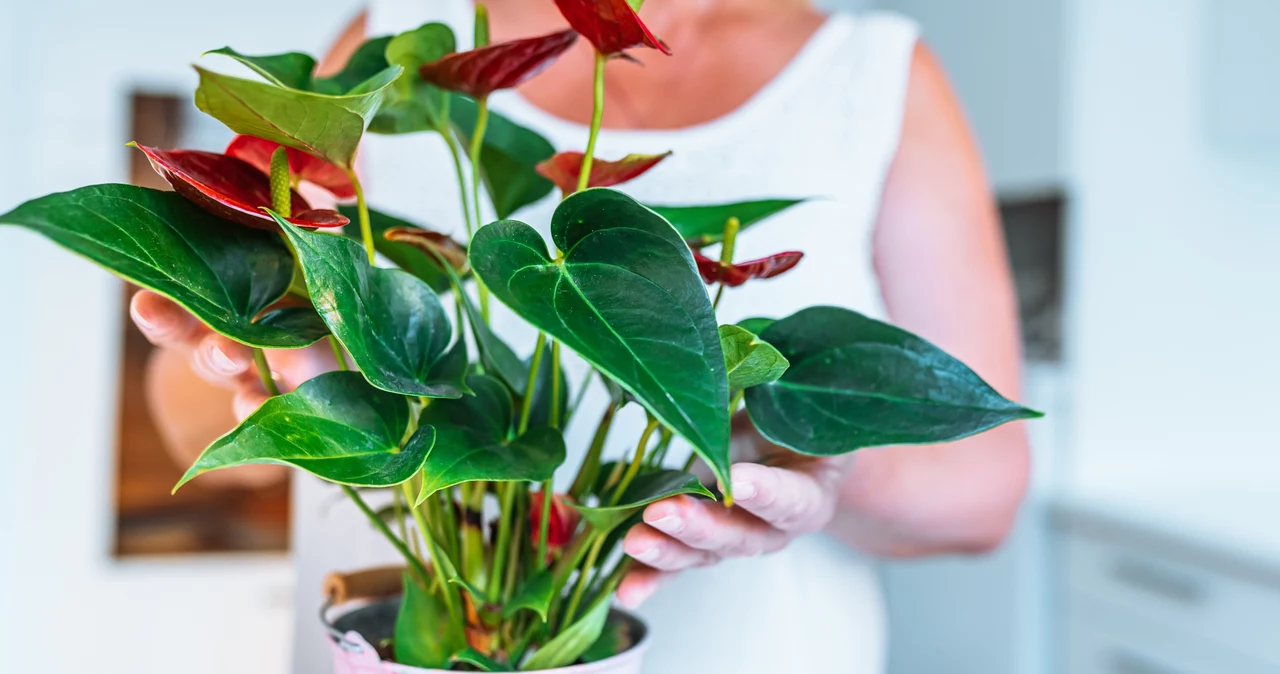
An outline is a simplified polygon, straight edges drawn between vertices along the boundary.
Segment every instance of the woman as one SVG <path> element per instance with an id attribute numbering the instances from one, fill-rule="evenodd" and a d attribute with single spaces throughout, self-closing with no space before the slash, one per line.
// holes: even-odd
<path id="1" fill-rule="evenodd" d="M 1014 299 L 996 211 L 973 140 L 945 77 L 909 22 L 891 15 L 828 17 L 800 0 L 648 0 L 641 15 L 677 56 L 637 50 L 641 66 L 618 60 L 608 66 L 604 125 L 597 156 L 674 151 L 672 158 L 625 189 L 648 204 L 712 203 L 767 196 L 821 196 L 743 235 L 738 248 L 744 258 L 792 249 L 808 254 L 796 272 L 725 296 L 720 317 L 726 322 L 761 314 L 784 316 L 805 305 L 834 304 L 885 317 L 960 357 L 1007 397 L 1018 398 L 1018 344 Z M 850 457 L 820 460 L 779 453 L 745 430 L 736 438 L 732 485 L 740 507 L 730 510 L 681 497 L 651 505 L 624 541 L 624 551 L 641 563 L 618 590 L 621 604 L 642 609 L 657 630 L 647 672 L 882 672 L 884 616 L 872 568 L 862 554 L 897 557 L 986 552 L 999 544 L 1011 525 L 1028 477 L 1028 449 L 1023 429 L 1017 423 L 962 442 L 939 446 L 863 450 Z M 374 203 L 413 213 L 430 213 L 435 226 L 459 231 L 456 202 L 442 205 L 449 174 L 438 140 L 424 137 L 367 140 L 365 158 Z M 590 48 L 582 41 L 549 70 L 517 91 L 494 97 L 494 109 L 545 134 L 561 149 L 582 149 L 590 110 Z M 144 293 L 132 305 L 138 325 L 158 344 L 189 351 L 195 371 L 237 390 L 236 407 L 243 416 L 263 399 L 246 349 L 203 331 L 159 297 Z M 470 36 L 470 6 L 463 0 L 377 0 L 370 34 L 397 32 L 430 20 L 443 20 Z M 551 0 L 489 0 L 494 42 L 559 30 L 564 24 Z M 288 384 L 306 380 L 324 360 L 303 351 L 272 360 Z M 300 553 L 316 568 L 302 574 L 300 597 L 314 592 L 314 575 L 333 565 L 316 560 L 322 546 L 302 534 Z M 552 199 L 518 216 L 545 229 Z M 316 487 L 304 481 L 300 525 L 306 532 Z M 588 429 L 570 428 L 569 447 L 585 447 Z M 317 641 L 305 641 L 299 656 L 324 659 Z M 299 628 L 314 631 L 310 609 L 301 611 Z M 624 428 L 612 436 L 625 442 L 635 435 Z M 350 539 L 325 525 L 332 541 Z"/>

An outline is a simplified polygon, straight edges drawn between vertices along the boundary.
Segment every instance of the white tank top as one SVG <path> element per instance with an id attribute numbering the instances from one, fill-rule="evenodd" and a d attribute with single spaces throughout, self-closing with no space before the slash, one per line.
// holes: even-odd
<path id="1" fill-rule="evenodd" d="M 674 151 L 658 168 L 621 188 L 644 203 L 658 205 L 706 204 L 772 197 L 816 197 L 749 230 L 739 239 L 736 258 L 748 259 L 786 250 L 802 250 L 807 256 L 790 274 L 726 292 L 719 314 L 725 324 L 753 316 L 783 317 L 808 305 L 846 306 L 875 317 L 885 314 L 872 262 L 871 237 L 886 174 L 896 152 L 917 28 L 896 14 L 833 15 L 784 70 L 740 108 L 711 122 L 676 130 L 604 130 L 595 153 L 604 158 Z M 885 633 L 883 603 L 873 565 L 846 546 L 823 535 L 813 535 L 772 556 L 731 561 L 680 575 L 641 608 L 654 636 L 644 671 L 653 674 L 686 672 L 878 674 L 884 671 Z M 328 654 L 316 621 L 321 577 L 328 571 L 396 561 L 392 551 L 348 505 L 329 507 L 332 491 L 312 478 L 296 479 L 294 551 L 299 561 L 298 616 L 294 673 L 328 672 Z M 367 136 L 362 156 L 371 205 L 465 238 L 452 170 L 442 142 L 432 133 L 393 137 Z M 462 39 L 472 34 L 468 0 L 373 0 L 370 35 L 393 34 L 433 20 L 449 22 Z M 588 129 L 543 112 L 513 92 L 500 92 L 491 98 L 493 109 L 540 132 L 558 149 L 582 150 Z M 597 385 L 565 434 L 571 456 L 559 480 L 570 481 L 605 402 Z M 610 436 L 610 454 L 620 456 L 633 445 L 643 426 L 643 414 L 632 405 L 616 422 Z M 495 310 L 495 326 L 521 354 L 531 350 L 535 333 L 508 313 Z M 557 197 L 553 195 L 515 215 L 547 234 Z M 586 367 L 572 359 L 565 364 L 571 381 L 580 381 Z M 670 455 L 682 461 L 688 451 L 674 446 Z"/>

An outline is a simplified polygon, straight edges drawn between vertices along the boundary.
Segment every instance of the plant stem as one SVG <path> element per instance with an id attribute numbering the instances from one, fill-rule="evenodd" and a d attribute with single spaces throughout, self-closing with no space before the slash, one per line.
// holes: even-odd
<path id="1" fill-rule="evenodd" d="M 477 100 L 477 117 L 471 140 L 469 158 L 471 165 L 472 206 L 474 211 L 474 219 L 475 227 L 480 228 L 482 221 L 482 211 L 480 198 L 481 166 L 480 156 L 487 127 L 489 113 L 487 96 Z M 479 293 L 480 307 L 481 313 L 486 323 L 490 320 L 490 297 L 487 289 L 477 275 L 477 286 Z"/>
<path id="2" fill-rule="evenodd" d="M 252 350 L 254 361 L 262 383 L 268 394 L 273 397 L 281 395 L 279 389 L 273 377 L 263 349 L 255 347 Z"/>
<path id="3" fill-rule="evenodd" d="M 603 535 L 597 535 L 584 563 L 564 615 L 560 623 L 561 628 L 571 624 L 583 596 L 589 583 L 589 579 L 594 568 L 604 543 L 607 537 Z"/>
<path id="4" fill-rule="evenodd" d="M 431 575 L 427 568 L 387 526 L 367 504 L 355 489 L 347 485 L 341 485 L 343 490 L 348 496 L 374 525 L 392 544 L 405 558 L 407 562 L 419 575 L 425 586 Z"/>
<path id="5" fill-rule="evenodd" d="M 536 383 L 547 338 L 544 332 L 539 331 L 533 354 L 531 358 L 531 364 L 521 405 L 519 421 L 517 428 L 517 435 L 523 435 L 528 429 Z"/>
<path id="6" fill-rule="evenodd" d="M 330 334 L 328 338 L 332 348 L 338 365 L 341 371 L 349 371 L 350 369 L 345 353 L 342 346 L 335 336 Z"/>
<path id="7" fill-rule="evenodd" d="M 451 155 L 459 188 L 462 213 L 468 236 L 468 241 L 474 234 L 474 226 L 472 220 L 471 208 L 468 195 L 467 184 L 462 163 L 458 141 L 446 127 L 438 131 L 444 139 Z"/>
<path id="8" fill-rule="evenodd" d="M 547 565 L 547 556 L 550 512 L 553 499 L 552 480 L 548 479 L 542 483 L 542 500 L 536 563 L 539 570 L 545 569 Z"/>
<path id="9" fill-rule="evenodd" d="M 376 255 L 369 212 L 362 186 L 353 168 L 347 172 L 353 186 L 357 202 L 358 216 L 362 239 L 368 258 L 369 263 L 373 265 L 376 261 Z"/>
<path id="10" fill-rule="evenodd" d="M 597 372 L 595 368 L 590 368 L 582 382 L 579 390 L 570 404 L 570 408 L 565 411 L 564 426 L 567 427 L 571 422 L 574 415 L 580 407 L 586 393 L 589 389 L 593 379 Z"/>
<path id="11" fill-rule="evenodd" d="M 444 555 L 435 539 L 435 535 L 419 508 L 412 505 L 414 498 L 409 482 L 404 482 L 401 486 L 405 497 L 410 505 L 410 509 L 426 544 L 431 558 L 438 574 L 443 597 L 452 621 L 461 622 L 462 616 L 458 606 L 455 602 L 454 589 L 451 583 L 447 582 L 450 573 L 456 573 L 456 568 L 451 561 Z M 429 577 L 424 574 L 424 579 Z M 426 579 L 423 585 L 427 585 Z"/>
<path id="12" fill-rule="evenodd" d="M 569 493 L 574 500 L 579 502 L 595 482 L 599 472 L 603 450 L 616 410 L 611 403 L 606 409 L 599 423 L 588 451 L 571 486 Z"/>
<path id="13" fill-rule="evenodd" d="M 393 510 L 399 530 L 400 536 L 404 541 L 409 541 L 408 529 L 404 517 L 402 502 L 403 497 L 400 491 L 392 490 L 393 504 Z M 423 532 L 421 535 L 426 536 L 428 532 Z"/>
<path id="14" fill-rule="evenodd" d="M 561 367 L 561 345 L 558 340 L 552 342 L 552 378 L 550 396 L 550 403 L 549 426 L 556 429 L 561 429 L 561 389 L 563 385 Z"/>
<path id="15" fill-rule="evenodd" d="M 736 244 L 736 238 L 741 228 L 740 220 L 736 217 L 729 217 L 726 222 L 723 234 L 720 262 L 722 266 L 732 265 Z M 713 311 L 717 310 L 726 287 L 722 282 L 718 288 L 713 304 Z"/>
<path id="16" fill-rule="evenodd" d="M 498 603 L 501 599 L 505 565 L 511 536 L 512 526 L 511 518 L 516 488 L 516 484 L 511 483 L 497 485 L 500 492 L 500 510 L 499 527 L 492 560 L 492 570 L 488 577 L 487 598 L 490 603 Z"/>
<path id="17" fill-rule="evenodd" d="M 595 148 L 601 125 L 605 102 L 605 67 L 608 57 L 596 52 L 593 88 L 593 111 L 588 141 L 584 155 L 577 187 L 577 191 L 582 191 L 589 186 Z"/>
<path id="18" fill-rule="evenodd" d="M 614 490 L 609 502 L 609 507 L 616 506 L 627 489 L 638 473 L 644 458 L 650 438 L 659 425 L 659 421 L 655 418 L 651 418 L 641 436 L 631 462 L 622 479 Z"/>

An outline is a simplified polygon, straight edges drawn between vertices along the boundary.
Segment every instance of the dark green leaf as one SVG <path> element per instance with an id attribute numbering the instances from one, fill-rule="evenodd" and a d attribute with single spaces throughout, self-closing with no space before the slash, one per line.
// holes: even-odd
<path id="1" fill-rule="evenodd" d="M 609 614 L 609 597 L 605 596 L 598 599 L 579 619 L 537 650 L 519 670 L 530 671 L 550 669 L 571 665 L 600 637 Z"/>
<path id="2" fill-rule="evenodd" d="M 531 428 L 550 425 L 552 399 L 551 394 L 553 372 L 552 346 L 548 344 L 544 349 L 543 356 L 540 361 L 538 374 L 534 384 L 533 399 L 530 410 L 530 419 L 529 424 Z M 561 421 L 565 418 L 570 398 L 568 383 L 563 367 L 560 368 L 559 408 Z M 532 367 L 532 355 L 525 361 L 525 373 Z"/>
<path id="3" fill-rule="evenodd" d="M 519 592 L 504 606 L 504 617 L 511 618 L 520 610 L 530 610 L 534 612 L 545 622 L 547 618 L 547 614 L 555 594 L 554 574 L 551 569 L 545 569 L 535 575 L 524 583 Z"/>
<path id="4" fill-rule="evenodd" d="M 396 662 L 406 666 L 435 669 L 444 669 L 448 667 L 453 657 L 468 647 L 462 624 L 450 620 L 443 601 L 419 585 L 406 573 L 403 581 L 404 595 L 394 629 L 394 649 Z"/>
<path id="5" fill-rule="evenodd" d="M 429 23 L 396 36 L 387 43 L 384 56 L 388 63 L 403 67 L 406 73 L 396 82 L 384 107 L 371 124 L 370 131 L 382 134 L 398 134 L 425 131 L 443 131 L 448 127 L 450 97 L 448 93 L 424 81 L 418 73 L 420 67 L 456 50 L 456 40 L 451 29 L 442 23 Z"/>
<path id="6" fill-rule="evenodd" d="M 775 381 L 786 371 L 789 363 L 774 347 L 744 328 L 734 325 L 721 325 L 719 329 L 722 348 L 725 354 L 726 366 L 731 392 L 736 392 L 754 386 Z"/>
<path id="7" fill-rule="evenodd" d="M 273 55 L 254 56 L 244 55 L 229 47 L 223 47 L 205 53 L 208 54 L 218 54 L 230 57 L 249 67 L 275 85 L 302 91 L 311 90 L 312 74 L 316 66 L 316 60 L 306 53 L 292 52 Z"/>
<path id="8" fill-rule="evenodd" d="M 776 322 L 761 335 L 792 363 L 780 380 L 746 390 L 747 409 L 758 430 L 772 442 L 805 454 L 824 456 L 841 454 L 872 446 L 938 443 L 961 439 L 1013 420 L 1037 417 L 1041 414 L 1005 399 L 965 365 L 928 342 L 901 329 L 838 307 L 813 307 Z"/>
<path id="9" fill-rule="evenodd" d="M 367 40 L 354 53 L 340 72 L 330 77 L 316 78 L 310 88 L 317 93 L 332 95 L 343 95 L 375 77 L 390 65 L 386 59 L 385 52 L 392 36 L 382 36 Z M 405 73 L 401 79 L 409 78 L 409 74 Z"/>
<path id="10" fill-rule="evenodd" d="M 359 92 L 341 96 L 329 96 L 275 86 L 220 74 L 197 67 L 201 82 L 194 98 L 200 110 L 216 118 L 237 133 L 251 135 L 301 150 L 325 159 L 345 169 L 352 169 L 355 152 L 364 130 L 380 107 L 388 89 L 401 72 L 400 67 L 392 66 L 357 88 Z"/>
<path id="11" fill-rule="evenodd" d="M 698 206 L 649 206 L 656 212 L 668 220 L 692 246 L 700 247 L 721 241 L 726 223 L 730 217 L 737 217 L 740 222 L 740 231 L 791 207 L 804 202 L 804 199 L 771 199 L 718 205 Z"/>
<path id="12" fill-rule="evenodd" d="M 777 319 L 761 317 L 753 317 L 742 320 L 737 323 L 738 326 L 756 335 L 760 334 L 777 321 Z"/>
<path id="13" fill-rule="evenodd" d="M 516 671 L 494 660 L 470 647 L 453 656 L 453 660 L 471 665 L 484 672 L 507 672 Z"/>
<path id="14" fill-rule="evenodd" d="M 527 385 L 528 367 L 504 340 L 496 335 L 485 321 L 469 295 L 462 294 L 464 310 L 475 337 L 481 360 L 486 370 L 500 379 L 513 391 L 523 392 Z"/>
<path id="15" fill-rule="evenodd" d="M 411 245 L 387 240 L 383 236 L 387 230 L 399 227 L 416 227 L 412 223 L 379 211 L 369 209 L 370 223 L 376 250 L 399 267 L 424 281 L 437 293 L 442 293 L 450 288 L 449 278 L 434 261 L 430 259 L 429 254 Z M 356 205 L 338 205 L 339 212 L 353 222 L 358 222 L 358 210 Z M 356 241 L 362 241 L 359 229 L 353 226 L 346 228 L 346 235 Z"/>
<path id="16" fill-rule="evenodd" d="M 405 394 L 437 398 L 457 398 L 466 391 L 457 384 L 460 373 L 455 359 L 448 358 L 453 333 L 448 316 L 437 295 L 420 279 L 402 270 L 372 267 L 359 244 L 345 237 L 309 232 L 276 218 L 294 246 L 303 269 L 310 295 L 323 319 L 371 383 L 382 389 Z"/>
<path id="17" fill-rule="evenodd" d="M 481 151 L 482 180 L 500 219 L 509 217 L 519 209 L 538 201 L 551 192 L 554 184 L 536 172 L 536 165 L 554 156 L 554 147 L 542 136 L 490 110 Z M 450 117 L 464 144 L 470 144 L 478 112 L 477 104 L 470 97 L 454 94 Z"/>
<path id="18" fill-rule="evenodd" d="M 565 459 L 564 441 L 559 432 L 549 428 L 534 429 L 513 440 L 508 440 L 513 416 L 513 402 L 510 394 L 499 380 L 485 375 L 473 375 L 466 380 L 474 394 L 457 400 L 435 401 L 425 409 L 419 419 L 419 434 L 430 432 L 426 439 L 434 439 L 434 444 L 423 467 L 423 483 L 417 500 L 419 504 L 436 491 L 469 481 L 543 481 L 551 478 L 555 470 Z M 416 448 L 418 437 L 416 433 L 406 447 L 406 452 Z"/>
<path id="19" fill-rule="evenodd" d="M 185 474 L 174 489 L 205 472 L 242 465 L 267 463 L 293 465 L 331 482 L 355 486 L 385 487 L 406 481 L 419 470 L 432 446 L 431 437 L 425 435 L 414 445 L 401 450 L 400 445 L 408 429 L 410 409 L 406 398 L 371 387 L 357 372 L 330 372 L 305 382 L 294 392 L 270 398 L 238 427 L 209 446 Z"/>
<path id="20" fill-rule="evenodd" d="M 622 193 L 607 189 L 591 189 L 568 197 L 557 209 L 552 222 L 553 237 L 565 256 L 554 262 L 538 232 L 520 222 L 504 221 L 485 226 L 476 235 L 471 248 L 471 265 L 497 298 L 529 322 L 572 349 L 635 396 L 653 414 L 692 445 L 727 484 L 729 427 L 727 377 L 713 310 L 687 246 L 666 221 Z"/>
<path id="21" fill-rule="evenodd" d="M 583 519 L 599 531 L 609 531 L 640 509 L 649 504 L 663 499 L 683 494 L 697 495 L 715 498 L 700 482 L 696 475 L 677 470 L 663 470 L 636 477 L 615 506 L 593 507 L 574 505 L 575 509 L 582 513 Z M 608 503 L 612 497 L 612 492 L 601 495 L 601 503 Z"/>
<path id="22" fill-rule="evenodd" d="M 215 331 L 245 344 L 267 348 L 294 348 L 309 345 L 328 333 L 315 312 L 305 308 L 283 309 L 258 316 L 287 292 L 293 271 L 292 255 L 276 233 L 244 227 L 214 217 L 176 194 L 127 185 L 98 185 L 43 197 L 25 203 L 0 218 L 0 223 L 19 225 L 43 235 L 59 245 L 98 264 L 122 278 L 174 300 Z"/>

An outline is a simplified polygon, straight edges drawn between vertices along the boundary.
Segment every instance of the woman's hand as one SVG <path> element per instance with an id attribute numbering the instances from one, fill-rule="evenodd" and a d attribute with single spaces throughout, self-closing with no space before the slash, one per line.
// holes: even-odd
<path id="1" fill-rule="evenodd" d="M 723 504 L 681 496 L 657 502 L 645 508 L 642 522 L 631 529 L 624 540 L 623 551 L 639 563 L 626 577 L 617 592 L 620 604 L 633 609 L 653 594 L 664 578 L 690 567 L 708 566 L 726 558 L 755 556 L 779 551 L 796 537 L 824 529 L 835 514 L 839 494 L 853 457 L 815 458 L 782 451 L 769 464 L 739 463 L 730 467 L 734 507 L 726 508 Z"/>

